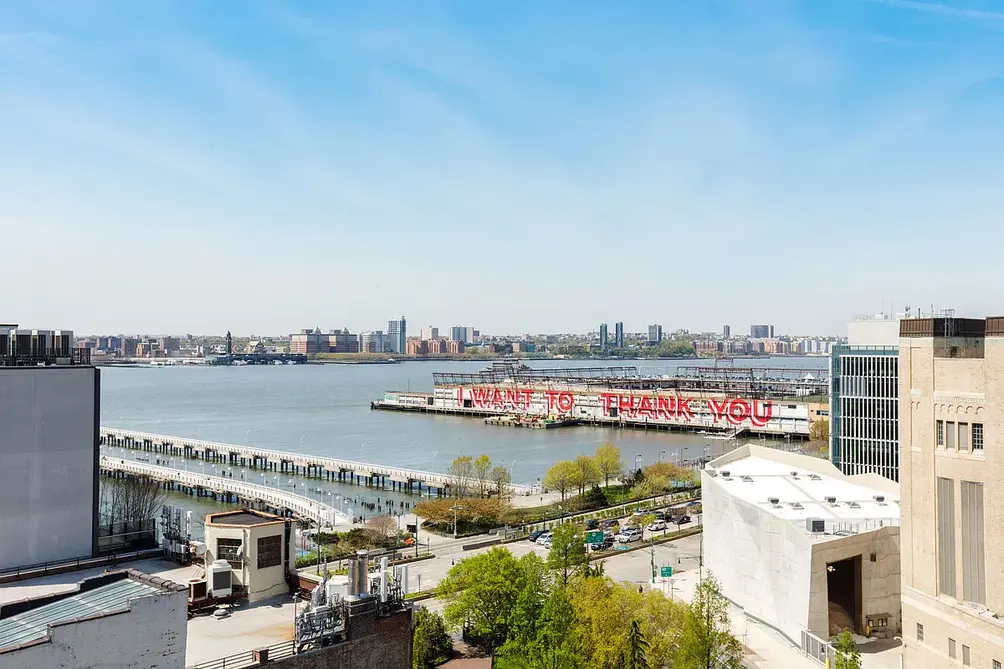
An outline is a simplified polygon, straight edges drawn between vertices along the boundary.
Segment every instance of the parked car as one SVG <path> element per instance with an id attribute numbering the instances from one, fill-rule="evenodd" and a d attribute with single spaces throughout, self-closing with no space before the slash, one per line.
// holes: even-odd
<path id="1" fill-rule="evenodd" d="M 692 507 L 699 506 L 702 502 L 698 500 L 694 500 L 685 505 L 688 507 Z"/>
<path id="2" fill-rule="evenodd" d="M 585 526 L 587 530 L 595 530 L 599 528 L 599 521 L 595 519 L 591 519 L 587 521 Z"/>
<path id="3" fill-rule="evenodd" d="M 662 521 L 666 520 L 667 515 L 665 511 L 655 511 L 654 514 L 656 520 L 660 520 Z"/>
<path id="4" fill-rule="evenodd" d="M 624 544 L 635 541 L 640 541 L 642 538 L 642 529 L 635 527 L 625 527 L 617 536 L 617 542 Z"/>
<path id="5" fill-rule="evenodd" d="M 542 534 L 535 540 L 538 545 L 543 545 L 551 540 L 552 532 L 551 531 L 547 531 Z"/>
<path id="6" fill-rule="evenodd" d="M 603 521 L 599 526 L 605 530 L 611 530 L 615 532 L 619 532 L 620 528 L 619 520 L 613 519 L 608 519 Z"/>
<path id="7" fill-rule="evenodd" d="M 652 532 L 657 531 L 661 531 L 665 530 L 667 526 L 665 520 L 661 519 L 657 519 L 648 525 L 647 529 Z"/>
<path id="8" fill-rule="evenodd" d="M 548 537 L 542 546 L 549 551 L 552 547 L 552 541 L 550 536 L 548 536 Z"/>
<path id="9" fill-rule="evenodd" d="M 684 515 L 676 516 L 670 518 L 669 522 L 673 524 L 680 525 L 691 522 L 691 518 L 685 514 Z"/>
<path id="10" fill-rule="evenodd" d="M 605 536 L 603 540 L 599 542 L 595 542 L 588 544 L 589 550 L 594 551 L 601 551 L 606 550 L 610 548 L 614 545 L 614 536 Z"/>
<path id="11" fill-rule="evenodd" d="M 538 530 L 531 531 L 528 537 L 531 542 L 536 542 L 541 535 L 545 533 L 545 530 Z"/>

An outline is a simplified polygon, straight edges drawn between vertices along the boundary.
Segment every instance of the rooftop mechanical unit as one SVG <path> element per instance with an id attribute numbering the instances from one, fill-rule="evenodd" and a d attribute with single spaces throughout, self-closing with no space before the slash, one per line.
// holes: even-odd
<path id="1" fill-rule="evenodd" d="M 210 593 L 213 598 L 231 597 L 232 593 L 232 566 L 225 560 L 216 559 L 207 570 L 210 587 Z"/>

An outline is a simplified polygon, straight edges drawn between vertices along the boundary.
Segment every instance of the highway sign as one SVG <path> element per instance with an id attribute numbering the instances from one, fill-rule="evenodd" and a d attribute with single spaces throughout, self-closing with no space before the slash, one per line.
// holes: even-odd
<path id="1" fill-rule="evenodd" d="M 598 543 L 603 542 L 604 538 L 604 531 L 590 531 L 586 533 L 586 543 Z"/>
<path id="2" fill-rule="evenodd" d="M 673 574 L 673 570 L 672 566 L 662 566 L 660 570 L 660 576 L 664 578 L 670 578 Z"/>

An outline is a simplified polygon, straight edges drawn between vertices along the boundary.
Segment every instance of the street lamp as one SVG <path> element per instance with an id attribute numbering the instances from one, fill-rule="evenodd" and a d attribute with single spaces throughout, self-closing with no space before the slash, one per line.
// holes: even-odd
<path id="1" fill-rule="evenodd" d="M 245 432 L 245 448 L 247 448 L 248 444 L 248 435 L 250 431 L 253 431 L 258 432 L 258 430 L 252 427 L 249 427 Z"/>
<path id="2" fill-rule="evenodd" d="M 299 445 L 302 449 L 303 439 L 308 435 L 304 434 L 299 438 Z"/>
<path id="3" fill-rule="evenodd" d="M 364 447 L 370 442 L 363 442 L 360 447 L 360 458 L 362 458 L 363 451 Z"/>
<path id="4" fill-rule="evenodd" d="M 640 463 L 642 458 L 642 454 L 637 454 L 635 460 L 635 468 L 634 466 L 635 471 L 641 470 L 640 469 Z"/>
<path id="5" fill-rule="evenodd" d="M 435 458 L 437 454 L 441 452 L 441 448 L 440 450 L 436 450 L 433 454 L 432 459 L 432 470 L 434 473 L 435 469 Z"/>
<path id="6" fill-rule="evenodd" d="M 457 535 L 458 511 L 464 507 L 458 505 L 454 505 L 449 508 L 454 511 L 455 519 L 454 525 L 453 538 L 456 539 Z"/>
<path id="7" fill-rule="evenodd" d="M 206 423 L 202 423 L 198 426 L 197 431 L 197 441 L 201 441 L 200 435 L 201 429 L 205 424 Z"/>
<path id="8" fill-rule="evenodd" d="M 664 454 L 666 454 L 666 450 L 660 450 L 659 455 L 658 461 L 661 462 L 661 460 Z"/>
<path id="9" fill-rule="evenodd" d="M 510 483 L 512 483 L 513 479 L 513 469 L 516 463 L 520 461 L 517 457 L 511 464 L 510 469 Z"/>

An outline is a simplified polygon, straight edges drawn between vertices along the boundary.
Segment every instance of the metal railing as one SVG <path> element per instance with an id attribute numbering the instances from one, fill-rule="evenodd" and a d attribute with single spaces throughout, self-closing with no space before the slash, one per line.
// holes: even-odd
<path id="1" fill-rule="evenodd" d="M 0 570 L 0 583 L 22 580 L 51 574 L 62 573 L 97 567 L 124 562 L 159 557 L 162 553 L 162 549 L 157 548 L 110 554 L 96 557 L 87 556 L 63 560 L 57 560 L 12 568 Z"/>
<path id="2" fill-rule="evenodd" d="M 91 350 L 87 348 L 75 348 L 67 350 L 51 350 L 29 353 L 16 353 L 12 355 L 5 352 L 0 353 L 0 367 L 51 366 L 63 366 L 67 365 L 80 366 L 89 366 L 91 362 Z"/>
<path id="3" fill-rule="evenodd" d="M 815 660 L 820 664 L 829 667 L 834 667 L 836 651 L 832 644 L 805 630 L 801 631 L 801 648 L 805 655 Z"/>
<path id="4" fill-rule="evenodd" d="M 296 655 L 295 644 L 293 639 L 275 644 L 239 653 L 229 656 L 189 666 L 188 669 L 240 669 L 259 666 L 265 666 L 274 660 L 290 657 Z"/>

